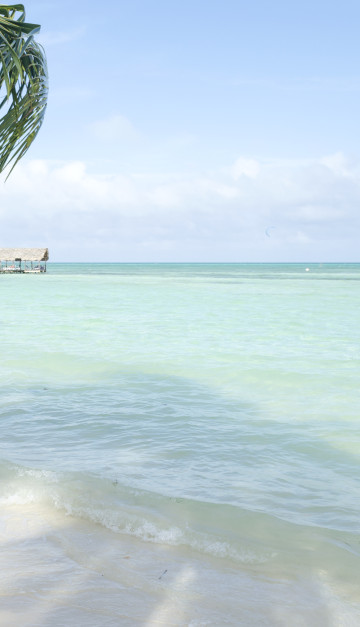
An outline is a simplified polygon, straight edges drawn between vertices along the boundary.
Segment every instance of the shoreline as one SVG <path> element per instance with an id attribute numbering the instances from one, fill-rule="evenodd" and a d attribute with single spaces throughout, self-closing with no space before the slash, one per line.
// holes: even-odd
<path id="1" fill-rule="evenodd" d="M 112 532 L 88 521 L 68 516 L 62 512 L 32 505 L 9 505 L 3 508 L 1 518 L 2 570 L 1 583 L 2 605 L 0 611 L 0 623 L 12 627 L 53 627 L 86 625 L 90 627 L 128 625 L 142 625 L 149 627 L 160 625 L 187 625 L 192 626 L 230 624 L 282 626 L 288 625 L 314 627 L 345 624 L 349 627 L 359 623 L 360 605 L 345 599 L 341 591 L 336 591 L 325 572 L 318 572 L 316 576 L 288 578 L 283 575 L 265 576 L 256 568 L 238 567 L 176 547 L 147 543 L 135 538 Z"/>

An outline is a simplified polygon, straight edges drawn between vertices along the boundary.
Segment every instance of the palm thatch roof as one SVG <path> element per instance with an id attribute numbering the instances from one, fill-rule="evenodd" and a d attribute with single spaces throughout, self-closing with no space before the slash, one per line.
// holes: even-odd
<path id="1" fill-rule="evenodd" d="M 30 261 L 47 261 L 49 258 L 48 248 L 0 248 L 0 260 L 5 261 L 13 261 L 17 260 Z"/>

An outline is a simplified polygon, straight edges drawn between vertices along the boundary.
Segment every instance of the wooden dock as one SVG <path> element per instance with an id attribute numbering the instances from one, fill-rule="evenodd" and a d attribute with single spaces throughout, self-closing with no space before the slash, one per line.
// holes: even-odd
<path id="1" fill-rule="evenodd" d="M 44 269 L 27 269 L 21 268 L 23 269 L 17 268 L 11 268 L 1 267 L 0 270 L 0 274 L 37 274 L 42 273 L 47 271 Z"/>

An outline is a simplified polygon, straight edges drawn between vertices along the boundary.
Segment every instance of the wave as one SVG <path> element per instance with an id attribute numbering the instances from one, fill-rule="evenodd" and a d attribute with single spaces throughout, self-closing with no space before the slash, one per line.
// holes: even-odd
<path id="1" fill-rule="evenodd" d="M 116 481 L 81 472 L 59 473 L 2 462 L 0 466 L 0 505 L 21 505 L 34 504 L 50 506 L 78 519 L 84 519 L 120 534 L 133 536 L 143 541 L 172 546 L 177 546 L 252 567 L 275 569 L 310 567 L 313 563 L 315 554 L 325 568 L 339 572 L 342 563 L 341 576 L 350 579 L 358 572 L 359 538 L 350 533 L 333 532 L 327 529 L 297 525 L 260 512 L 254 512 L 230 505 L 197 501 L 191 499 L 166 497 L 156 493 L 131 488 Z"/>

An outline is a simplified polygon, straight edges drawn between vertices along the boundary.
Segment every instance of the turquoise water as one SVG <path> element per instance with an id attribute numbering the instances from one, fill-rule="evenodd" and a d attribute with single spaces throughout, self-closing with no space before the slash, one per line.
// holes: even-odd
<path id="1" fill-rule="evenodd" d="M 0 276 L 1 344 L 0 378 L 2 439 L 0 445 L 0 499 L 3 504 L 34 504 L 71 515 L 75 520 L 93 523 L 116 534 L 185 550 L 217 560 L 221 573 L 224 562 L 233 569 L 254 568 L 260 578 L 277 578 L 281 572 L 294 581 L 325 573 L 335 596 L 358 612 L 354 584 L 358 585 L 360 538 L 359 532 L 360 264 L 49 264 L 47 275 Z"/>

